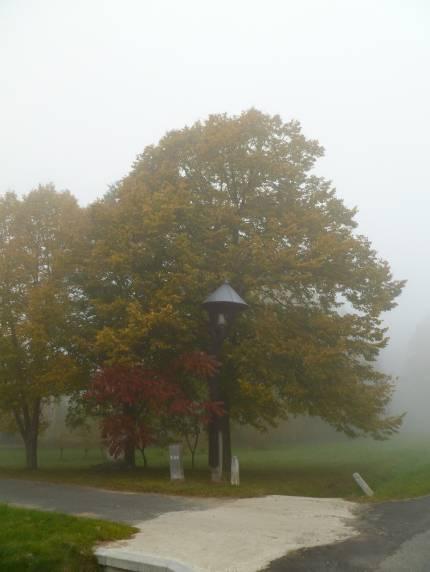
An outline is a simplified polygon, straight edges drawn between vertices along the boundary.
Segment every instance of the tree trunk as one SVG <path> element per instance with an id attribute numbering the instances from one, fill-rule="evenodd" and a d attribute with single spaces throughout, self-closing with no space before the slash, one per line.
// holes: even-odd
<path id="1" fill-rule="evenodd" d="M 135 452 L 135 448 L 132 442 L 131 443 L 130 441 L 126 443 L 124 451 L 124 462 L 126 467 L 129 468 L 135 468 L 136 466 Z"/>
<path id="2" fill-rule="evenodd" d="M 219 466 L 219 432 L 221 429 L 219 417 L 213 416 L 208 425 L 208 465 L 212 472 Z M 217 330 L 217 326 L 212 324 L 210 333 L 211 337 L 211 342 L 209 352 L 213 356 L 219 361 L 221 361 L 221 351 L 223 340 L 223 335 Z M 209 397 L 212 402 L 219 402 L 221 394 L 220 391 L 220 372 L 218 371 L 208 380 L 209 390 Z"/>
<path id="3" fill-rule="evenodd" d="M 148 466 L 148 462 L 145 451 L 145 448 L 143 448 L 141 449 L 141 453 L 142 455 L 144 468 L 147 468 Z"/>
<path id="4" fill-rule="evenodd" d="M 208 464 L 211 470 L 218 468 L 219 463 L 219 442 L 220 420 L 218 416 L 213 416 L 208 425 Z M 209 396 L 211 401 L 215 402 L 220 400 L 219 374 L 218 373 L 209 380 Z M 219 351 L 213 352 L 218 358 Z"/>
<path id="5" fill-rule="evenodd" d="M 124 463 L 126 467 L 132 469 L 136 467 L 135 449 L 136 449 L 133 437 L 133 435 L 129 435 L 126 439 L 124 446 Z M 133 405 L 123 404 L 123 412 L 125 416 L 130 418 L 135 421 L 135 411 Z"/>
<path id="6" fill-rule="evenodd" d="M 27 469 L 33 470 L 37 470 L 38 466 L 38 458 L 37 454 L 38 436 L 37 432 L 31 431 L 24 439 L 25 448 L 26 454 L 26 465 Z"/>
<path id="7" fill-rule="evenodd" d="M 226 410 L 224 415 L 221 419 L 222 434 L 223 440 L 223 465 L 222 470 L 223 474 L 228 480 L 230 479 L 231 467 L 232 452 L 231 447 L 231 434 L 230 417 L 228 409 L 225 403 L 225 410 Z"/>
<path id="8" fill-rule="evenodd" d="M 219 463 L 219 448 L 218 423 L 216 419 L 212 419 L 208 426 L 208 464 L 211 469 L 217 468 Z"/>
<path id="9" fill-rule="evenodd" d="M 34 470 L 38 469 L 38 442 L 40 415 L 41 400 L 37 398 L 33 403 L 29 404 L 23 400 L 21 408 L 13 411 L 15 420 L 24 442 L 26 455 L 26 465 L 27 469 Z"/>
<path id="10" fill-rule="evenodd" d="M 199 442 L 200 432 L 200 428 L 198 424 L 195 426 L 194 441 L 192 445 L 190 447 L 190 443 L 187 438 L 187 442 L 191 453 L 191 468 L 193 472 L 195 468 L 195 456 L 197 448 Z"/>

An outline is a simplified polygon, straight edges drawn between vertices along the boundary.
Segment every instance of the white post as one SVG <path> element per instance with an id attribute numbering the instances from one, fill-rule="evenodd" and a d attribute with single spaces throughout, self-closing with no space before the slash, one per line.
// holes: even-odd
<path id="1" fill-rule="evenodd" d="M 240 482 L 239 463 L 238 457 L 233 455 L 231 465 L 231 485 L 238 486 L 239 486 Z"/>
<path id="2" fill-rule="evenodd" d="M 173 444 L 169 446 L 170 468 L 170 476 L 171 480 L 184 480 L 184 475 L 182 459 L 182 444 Z"/>
<path id="3" fill-rule="evenodd" d="M 373 491 L 360 475 L 360 474 L 356 472 L 357 473 L 353 473 L 353 477 L 356 483 L 367 496 L 373 496 L 374 492 Z"/>

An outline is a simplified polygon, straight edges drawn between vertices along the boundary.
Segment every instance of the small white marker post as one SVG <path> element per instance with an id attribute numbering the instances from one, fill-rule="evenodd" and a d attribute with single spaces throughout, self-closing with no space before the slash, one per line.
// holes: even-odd
<path id="1" fill-rule="evenodd" d="M 359 473 L 355 472 L 352 476 L 357 484 L 361 489 L 367 496 L 373 496 L 374 492 L 373 491 L 360 475 Z"/>
<path id="2" fill-rule="evenodd" d="M 173 444 L 169 446 L 170 473 L 171 480 L 184 480 L 184 473 L 182 459 L 182 444 Z"/>
<path id="3" fill-rule="evenodd" d="M 238 486 L 239 486 L 240 482 L 239 469 L 239 461 L 236 455 L 232 457 L 231 466 L 231 485 Z"/>

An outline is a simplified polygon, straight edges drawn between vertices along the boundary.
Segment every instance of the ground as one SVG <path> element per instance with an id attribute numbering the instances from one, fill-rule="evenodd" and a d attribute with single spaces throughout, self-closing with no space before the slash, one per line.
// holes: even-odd
<path id="1" fill-rule="evenodd" d="M 104 548 L 104 555 L 140 556 L 144 560 L 148 557 L 163 558 L 190 566 L 195 572 L 256 572 L 290 550 L 329 543 L 345 539 L 356 534 L 355 529 L 348 522 L 354 520 L 355 504 L 341 499 L 316 499 L 300 497 L 274 496 L 249 499 L 212 499 L 173 497 L 162 495 L 108 491 L 70 485 L 58 485 L 50 483 L 38 483 L 21 480 L 0 480 L 0 501 L 39 508 L 48 511 L 58 511 L 131 523 L 139 529 L 137 535 Z M 61 545 L 68 545 L 66 537 Z"/>
<path id="2" fill-rule="evenodd" d="M 70 516 L 12 507 L 0 504 L 0 570 L 6 572 L 43 572 L 47 571 L 94 572 L 98 570 L 96 561 L 93 554 L 93 549 L 96 544 L 104 541 L 125 538 L 133 534 L 134 529 L 129 526 L 99 520 L 81 519 Z"/>
<path id="3" fill-rule="evenodd" d="M 216 572 L 256 572 L 262 569 L 272 572 L 428 572 L 430 557 L 430 497 L 377 503 L 355 503 L 338 499 L 319 499 L 298 497 L 274 496 L 249 499 L 212 499 L 173 497 L 164 495 L 114 492 L 75 486 L 28 482 L 23 480 L 0 480 L 0 502 L 19 503 L 51 511 L 61 511 L 126 521 L 135 525 L 140 530 L 135 537 L 103 547 L 104 554 L 164 558 L 193 565 L 193 570 Z M 22 534 L 14 539 L 15 544 L 6 542 L 8 552 L 25 559 L 41 541 L 42 550 L 55 546 L 57 559 L 60 545 L 62 553 L 76 555 L 76 527 L 65 530 L 61 515 L 54 522 L 56 527 L 39 526 L 46 519 L 57 518 L 50 512 L 44 517 L 34 513 L 40 519 L 26 528 L 18 521 L 12 521 Z M 0 530 L 0 570 L 27 571 L 57 570 L 52 566 L 43 568 L 10 568 L 10 561 L 4 561 L 5 537 L 14 525 L 1 515 L 3 525 Z M 94 530 L 90 530 L 89 542 L 94 543 Z"/>
<path id="4" fill-rule="evenodd" d="M 371 571 L 384 572 L 428 572 L 430 568 L 430 496 L 405 501 L 387 502 L 361 506 L 353 525 L 359 534 L 345 541 L 299 551 L 272 562 L 267 568 L 267 572 L 367 572 Z"/>
<path id="5" fill-rule="evenodd" d="M 127 553 L 165 557 L 172 561 L 191 565 L 191 570 L 201 572 L 256 572 L 287 552 L 305 547 L 322 545 L 344 540 L 357 534 L 353 526 L 355 504 L 339 499 L 322 499 L 282 496 L 269 496 L 249 499 L 231 499 L 204 510 L 189 510 L 164 514 L 138 525 L 140 532 L 132 539 L 113 544 L 113 549 L 119 547 Z"/>
<path id="6" fill-rule="evenodd" d="M 45 481 L 87 485 L 110 489 L 185 495 L 191 496 L 238 497 L 270 495 L 289 495 L 342 498 L 359 500 L 364 497 L 352 478 L 352 473 L 358 471 L 374 490 L 376 500 L 398 499 L 430 494 L 430 445 L 427 439 L 408 439 L 397 437 L 388 441 L 354 440 L 338 443 L 292 444 L 270 449 L 240 449 L 233 452 L 238 455 L 241 467 L 241 487 L 233 487 L 228 483 L 214 486 L 209 480 L 206 465 L 206 456 L 202 451 L 197 457 L 197 471 L 191 472 L 188 457 L 185 464 L 186 480 L 182 483 L 173 483 L 169 481 L 168 460 L 166 450 L 158 449 L 148 449 L 150 467 L 145 469 L 141 466 L 135 471 L 121 471 L 103 464 L 106 460 L 99 449 L 91 449 L 85 457 L 83 448 L 64 449 L 61 455 L 60 448 L 42 448 L 40 452 L 40 470 L 35 473 L 24 470 L 24 455 L 21 449 L 0 447 L 0 477 L 13 478 L 30 478 Z"/>
<path id="7" fill-rule="evenodd" d="M 430 560 L 430 497 L 400 502 L 380 502 L 389 499 L 399 499 L 430 494 L 430 447 L 425 439 L 396 438 L 386 442 L 360 441 L 306 445 L 292 444 L 268 450 L 235 450 L 241 462 L 241 486 L 236 488 L 227 483 L 216 485 L 210 483 L 204 453 L 198 455 L 196 472 L 192 473 L 187 459 L 185 465 L 186 480 L 182 483 L 170 483 L 166 451 L 156 449 L 148 451 L 151 468 L 128 471 L 107 465 L 101 450 L 41 448 L 39 472 L 23 470 L 24 455 L 20 448 L 0 448 L 0 501 L 132 523 L 136 524 L 144 536 L 144 551 L 150 548 L 154 554 L 165 553 L 180 560 L 193 553 L 202 570 L 217 570 L 203 561 L 209 546 L 215 555 L 223 554 L 220 571 L 226 572 L 226 562 L 237 560 L 231 570 L 256 571 L 263 566 L 273 572 L 325 572 L 355 572 L 373 570 L 380 572 L 425 572 Z M 352 479 L 352 473 L 358 471 L 375 491 L 373 499 L 365 498 Z M 120 549 L 139 552 L 140 541 L 137 536 Z M 309 497 L 338 497 L 323 500 Z M 216 537 L 222 543 L 218 546 L 212 541 Z M 306 548 L 285 556 L 290 550 Z M 98 487 L 98 489 L 86 488 L 75 484 Z"/>

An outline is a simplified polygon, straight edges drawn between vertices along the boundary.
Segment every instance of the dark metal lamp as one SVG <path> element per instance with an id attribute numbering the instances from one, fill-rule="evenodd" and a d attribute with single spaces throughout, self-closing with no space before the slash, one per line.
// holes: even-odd
<path id="1" fill-rule="evenodd" d="M 223 329 L 230 324 L 239 311 L 245 310 L 249 306 L 230 285 L 228 282 L 225 282 L 206 298 L 202 305 L 208 312 L 211 324 L 214 327 Z"/>

